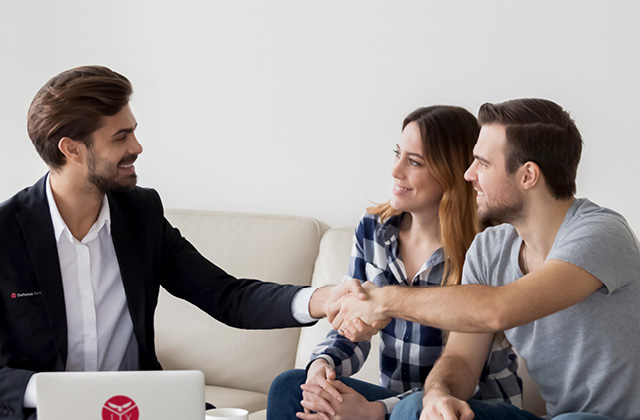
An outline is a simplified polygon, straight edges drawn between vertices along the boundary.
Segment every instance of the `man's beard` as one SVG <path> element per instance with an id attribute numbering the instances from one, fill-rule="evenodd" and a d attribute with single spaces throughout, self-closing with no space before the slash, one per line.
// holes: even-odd
<path id="1" fill-rule="evenodd" d="M 90 150 L 88 162 L 88 181 L 96 187 L 100 193 L 105 194 L 112 191 L 127 191 L 131 190 L 136 186 L 137 180 L 137 176 L 135 173 L 120 179 L 118 173 L 118 165 L 125 163 L 133 163 L 137 156 L 133 155 L 128 156 L 122 159 L 117 165 L 113 166 L 109 161 L 96 157 L 94 153 Z"/>
<path id="2" fill-rule="evenodd" d="M 498 203 L 492 206 L 486 201 L 483 209 L 478 208 L 478 217 L 482 222 L 492 224 L 509 223 L 513 222 L 522 216 L 524 204 L 521 196 L 514 196 L 506 191 L 498 197 Z"/>

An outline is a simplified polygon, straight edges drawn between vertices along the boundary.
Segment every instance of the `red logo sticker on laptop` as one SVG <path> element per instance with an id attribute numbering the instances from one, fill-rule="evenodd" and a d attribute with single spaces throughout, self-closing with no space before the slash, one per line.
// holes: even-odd
<path id="1" fill-rule="evenodd" d="M 139 420 L 139 411 L 135 402 L 130 397 L 119 395 L 119 396 L 115 396 L 106 401 L 103 407 L 102 414 L 102 420 Z"/>

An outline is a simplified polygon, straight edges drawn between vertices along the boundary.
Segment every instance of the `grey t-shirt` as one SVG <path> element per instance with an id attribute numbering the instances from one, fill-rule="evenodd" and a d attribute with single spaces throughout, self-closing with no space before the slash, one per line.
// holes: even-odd
<path id="1" fill-rule="evenodd" d="M 598 413 L 624 419 L 640 419 L 640 245 L 624 218 L 616 212 L 598 206 L 586 199 L 576 199 L 566 214 L 547 259 L 565 261 L 580 267 L 597 277 L 605 286 L 576 305 L 524 325 L 505 331 L 506 336 L 526 363 L 532 377 L 539 385 L 549 414 L 554 416 L 566 412 L 583 412 Z M 505 224 L 487 229 L 476 237 L 468 252 L 463 274 L 463 283 L 502 286 L 518 280 L 523 274 L 518 263 L 518 256 L 522 241 L 511 224 Z"/>

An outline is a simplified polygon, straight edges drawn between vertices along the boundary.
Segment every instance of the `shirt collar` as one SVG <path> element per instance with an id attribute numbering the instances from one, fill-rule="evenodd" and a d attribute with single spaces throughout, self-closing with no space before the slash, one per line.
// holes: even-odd
<path id="1" fill-rule="evenodd" d="M 395 215 L 388 218 L 377 231 L 378 236 L 384 244 L 388 246 L 392 242 L 398 240 L 399 234 L 399 226 L 402 219 L 403 213 Z"/>
<path id="2" fill-rule="evenodd" d="M 394 215 L 388 218 L 382 225 L 376 233 L 383 243 L 388 247 L 394 242 L 399 241 L 399 234 L 400 224 L 405 213 L 399 213 L 401 214 Z M 421 272 L 428 268 L 432 267 L 443 262 L 445 258 L 444 253 L 444 249 L 441 247 L 436 250 L 428 259 L 420 270 Z"/>
<path id="3" fill-rule="evenodd" d="M 59 241 L 62 234 L 64 233 L 72 243 L 75 240 L 60 214 L 54 199 L 50 183 L 50 177 L 48 173 L 45 183 L 46 187 L 46 194 L 50 211 L 56 241 Z M 87 234 L 81 241 L 84 242 L 92 240 L 103 227 L 106 227 L 106 232 L 110 235 L 110 227 L 111 221 L 107 195 L 105 194 L 103 198 L 100 211 L 96 221 Z"/>

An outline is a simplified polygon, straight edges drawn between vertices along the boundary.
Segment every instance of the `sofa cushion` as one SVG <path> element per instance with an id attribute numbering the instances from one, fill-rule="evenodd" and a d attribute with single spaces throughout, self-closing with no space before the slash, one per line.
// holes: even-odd
<path id="1" fill-rule="evenodd" d="M 261 410 L 256 412 L 250 413 L 249 418 L 249 420 L 266 420 L 266 408 L 265 410 Z"/>
<path id="2" fill-rule="evenodd" d="M 271 381 L 280 373 L 293 367 L 299 335 L 299 328 L 262 331 L 234 329 L 220 323 L 193 306 L 162 291 L 155 319 L 156 335 L 156 350 L 160 361 L 165 369 L 198 369 L 204 371 L 206 384 L 264 393 L 268 392 Z M 326 227 L 312 218 L 171 210 L 166 212 L 167 217 L 202 254 L 229 273 L 237 277 L 257 278 L 262 280 L 300 285 L 309 285 L 320 238 Z"/>
<path id="3" fill-rule="evenodd" d="M 262 410 L 267 406 L 267 394 L 231 388 L 215 386 L 205 386 L 205 400 L 210 403 L 219 408 L 243 408 L 247 410 L 251 413 Z"/>

